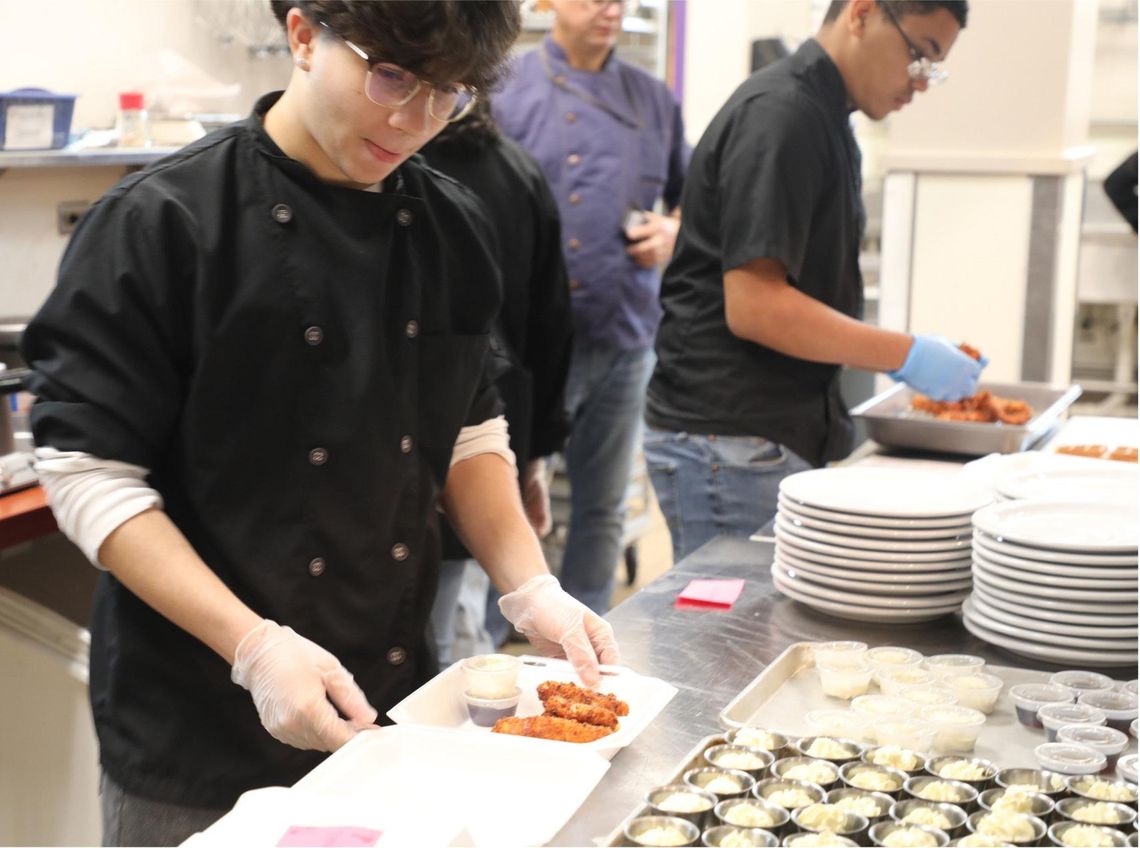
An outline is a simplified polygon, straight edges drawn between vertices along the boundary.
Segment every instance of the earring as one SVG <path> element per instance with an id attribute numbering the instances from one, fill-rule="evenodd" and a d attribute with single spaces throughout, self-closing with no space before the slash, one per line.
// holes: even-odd
<path id="1" fill-rule="evenodd" d="M 309 62 L 301 56 L 297 56 L 293 59 L 296 66 L 304 70 L 309 70 Z"/>

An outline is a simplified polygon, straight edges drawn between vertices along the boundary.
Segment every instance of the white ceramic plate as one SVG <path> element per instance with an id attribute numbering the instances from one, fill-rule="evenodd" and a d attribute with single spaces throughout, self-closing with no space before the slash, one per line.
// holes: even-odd
<path id="1" fill-rule="evenodd" d="M 885 593 L 904 595 L 929 596 L 941 593 L 960 591 L 972 587 L 972 579 L 967 575 L 965 579 L 934 583 L 908 582 L 905 575 L 899 575 L 897 580 L 887 583 L 879 583 L 821 573 L 808 566 L 796 565 L 777 555 L 773 561 L 787 572 L 791 572 L 786 576 L 801 576 L 813 583 L 842 591 L 876 594 Z"/>
<path id="2" fill-rule="evenodd" d="M 944 571 L 926 571 L 853 569 L 849 567 L 838 567 L 817 562 L 809 556 L 803 556 L 786 545 L 778 545 L 775 556 L 790 565 L 825 576 L 843 579 L 853 579 L 878 583 L 897 584 L 901 581 L 912 584 L 925 583 L 942 583 L 969 579 L 971 573 L 970 562 L 964 562 L 962 567 Z"/>
<path id="3" fill-rule="evenodd" d="M 777 512 L 797 524 L 809 528 L 849 537 L 853 536 L 882 541 L 908 542 L 925 540 L 954 542 L 971 537 L 972 529 L 970 523 L 960 524 L 953 527 L 930 529 L 897 529 L 878 527 L 866 527 L 851 523 L 843 523 L 815 517 L 802 513 L 795 507 L 781 503 Z"/>
<path id="4" fill-rule="evenodd" d="M 935 570 L 939 568 L 956 568 L 970 560 L 971 550 L 925 553 L 877 552 L 834 545 L 805 538 L 788 532 L 777 522 L 775 529 L 775 536 L 778 541 L 785 541 L 793 547 L 838 559 L 857 560 L 878 564 L 889 563 L 905 563 L 916 564 L 914 570 Z M 844 562 L 834 562 L 833 564 L 847 564 Z"/>
<path id="5" fill-rule="evenodd" d="M 1079 612 L 1049 608 L 1042 608 L 1022 603 L 1020 596 L 1010 594 L 990 586 L 979 580 L 974 581 L 974 596 L 983 600 L 988 604 L 1008 612 L 1026 617 L 1079 625 L 1136 627 L 1140 622 L 1140 618 L 1134 612 L 1112 614 Z"/>
<path id="6" fill-rule="evenodd" d="M 976 592 L 971 597 L 970 601 L 980 615 L 998 622 L 1051 636 L 1055 634 L 1070 636 L 1136 640 L 1140 633 L 1140 627 L 1105 627 L 1071 624 L 1059 621 L 1009 612 L 989 602 Z"/>
<path id="7" fill-rule="evenodd" d="M 1064 501 L 1015 501 L 993 505 L 977 511 L 973 518 L 974 526 L 992 536 L 1031 546 L 1057 551 L 1070 551 L 1080 553 L 1123 553 L 1135 556 L 1140 538 L 1140 522 L 1135 504 L 1098 504 Z"/>
<path id="8" fill-rule="evenodd" d="M 821 508 L 798 502 L 780 494 L 778 498 L 778 505 L 782 508 L 786 507 L 810 517 L 827 520 L 839 524 L 849 524 L 866 527 L 877 527 L 889 529 L 926 529 L 935 530 L 947 528 L 958 528 L 964 523 L 969 523 L 970 515 L 954 516 L 946 518 L 892 518 L 877 516 L 862 515 Z"/>
<path id="9" fill-rule="evenodd" d="M 1032 582 L 1046 582 L 1052 586 L 1082 590 L 1137 590 L 1138 584 L 1135 572 L 1129 577 L 1119 573 L 1115 578 L 1109 579 L 1105 578 L 1062 576 L 1039 569 L 1034 563 L 1028 562 L 1022 567 L 1013 567 L 993 561 L 981 547 L 974 551 L 974 563 L 981 562 L 987 571 L 1008 579 Z"/>
<path id="10" fill-rule="evenodd" d="M 772 568 L 773 574 L 778 574 L 786 582 L 799 587 L 801 591 L 816 598 L 840 603 L 853 602 L 870 607 L 893 609 L 921 609 L 935 607 L 943 607 L 961 603 L 970 593 L 969 589 L 935 595 L 908 597 L 897 597 L 891 594 L 859 593 L 832 589 L 814 582 L 798 572 L 791 571 L 774 564 Z"/>
<path id="11" fill-rule="evenodd" d="M 986 562 L 975 559 L 973 565 L 973 574 L 980 574 L 991 583 L 1009 591 L 1024 593 L 1028 595 L 1064 600 L 1094 601 L 1112 603 L 1130 603 L 1135 606 L 1138 598 L 1137 587 L 1118 589 L 1091 589 L 1065 588 L 1057 586 L 1052 579 L 1046 582 L 1040 578 L 1034 579 L 1032 575 L 1013 579 L 996 572 Z"/>
<path id="12" fill-rule="evenodd" d="M 971 546 L 971 537 L 967 534 L 954 538 L 936 541 L 895 541 L 883 539 L 866 539 L 860 537 L 822 531 L 800 525 L 782 513 L 777 513 L 776 525 L 793 535 L 841 547 L 855 548 L 864 550 L 906 553 L 950 553 L 967 549 Z"/>
<path id="13" fill-rule="evenodd" d="M 1072 636 L 1057 632 L 1045 634 L 1029 631 L 1022 626 L 1007 624 L 980 611 L 972 599 L 967 599 L 963 604 L 963 613 L 985 627 L 1007 636 L 1058 645 L 1071 648 L 1086 648 L 1096 650 L 1127 651 L 1131 650 L 1135 653 L 1137 649 L 1137 640 L 1125 638 L 1090 637 Z"/>
<path id="14" fill-rule="evenodd" d="M 832 602 L 818 599 L 802 593 L 793 585 L 773 574 L 775 585 L 785 595 L 808 606 L 840 618 L 878 623 L 903 622 L 907 623 L 929 621 L 954 613 L 960 608 L 960 603 L 940 609 L 904 610 L 894 610 L 864 606 L 857 604 Z"/>
<path id="15" fill-rule="evenodd" d="M 1031 559 L 1006 553 L 1008 546 L 1001 546 L 1001 551 L 996 550 L 983 540 L 975 537 L 974 557 L 981 555 L 989 562 L 994 562 L 1011 567 L 1042 574 L 1093 579 L 1108 579 L 1117 580 L 1130 578 L 1135 582 L 1137 573 L 1137 564 L 1100 567 L 1089 565 L 1074 564 L 1068 565 Z"/>
<path id="16" fill-rule="evenodd" d="M 993 551 L 1030 560 L 1038 560 L 1068 565 L 1089 565 L 1099 567 L 1113 567 L 1120 566 L 1136 568 L 1138 560 L 1137 554 L 1083 554 L 1072 552 L 1063 552 L 1031 547 L 996 538 L 975 527 L 973 539 L 975 545 L 981 544 Z"/>
<path id="17" fill-rule="evenodd" d="M 818 508 L 858 514 L 894 518 L 942 518 L 968 515 L 992 501 L 992 492 L 959 472 L 932 472 L 927 470 L 847 467 L 816 469 L 791 475 L 781 481 L 779 491 L 793 502 L 802 503 Z"/>
<path id="18" fill-rule="evenodd" d="M 1138 500 L 1140 481 L 1137 466 L 1122 463 L 1104 462 L 1103 466 L 1095 468 L 1082 468 L 1021 471 L 999 478 L 995 487 L 999 494 L 1010 499 L 1068 501 L 1076 500 L 1110 504 L 1134 503 Z"/>
<path id="19" fill-rule="evenodd" d="M 982 640 L 1006 649 L 1016 654 L 1033 658 L 1060 665 L 1075 664 L 1089 666 L 1103 666 L 1134 665 L 1137 657 L 1136 651 L 1099 651 L 1064 648 L 1053 645 L 1033 642 L 1000 634 L 980 624 L 971 617 L 964 617 L 965 628 Z"/>
<path id="20" fill-rule="evenodd" d="M 1017 581 L 1011 581 L 989 573 L 975 563 L 973 570 L 973 579 L 987 588 L 1005 592 L 1007 597 L 1033 607 L 1085 613 L 1132 614 L 1136 611 L 1135 593 L 1131 599 L 1119 597 L 1120 593 L 1103 593 L 1117 600 L 1090 599 L 1071 590 L 1043 593 L 1039 593 L 1039 587 Z"/>

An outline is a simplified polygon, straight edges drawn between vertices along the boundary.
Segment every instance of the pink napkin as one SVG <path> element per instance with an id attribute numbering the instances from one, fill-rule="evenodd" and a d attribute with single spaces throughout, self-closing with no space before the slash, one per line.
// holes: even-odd
<path id="1" fill-rule="evenodd" d="M 323 827 L 309 826 L 290 826 L 277 844 L 281 848 L 311 848 L 320 847 L 369 848 L 377 843 L 383 832 L 362 827 L 342 826 Z"/>
<path id="2" fill-rule="evenodd" d="M 674 605 L 679 608 L 731 608 L 744 589 L 744 579 L 693 579 L 677 597 Z"/>

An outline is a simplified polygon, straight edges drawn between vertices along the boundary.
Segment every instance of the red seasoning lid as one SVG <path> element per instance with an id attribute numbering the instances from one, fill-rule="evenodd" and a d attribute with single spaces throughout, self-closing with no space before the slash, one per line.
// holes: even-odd
<path id="1" fill-rule="evenodd" d="M 144 107 L 144 94 L 141 92 L 125 92 L 119 94 L 119 106 L 121 110 L 142 110 Z"/>

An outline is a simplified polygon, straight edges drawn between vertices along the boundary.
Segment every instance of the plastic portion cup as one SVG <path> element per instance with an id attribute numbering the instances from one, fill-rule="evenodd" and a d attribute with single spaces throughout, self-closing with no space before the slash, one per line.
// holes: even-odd
<path id="1" fill-rule="evenodd" d="M 918 709 L 918 705 L 901 697 L 897 697 L 882 695 L 866 695 L 855 698 L 852 702 L 851 710 L 862 717 L 866 721 L 871 722 L 881 719 L 908 718 L 913 717 Z"/>
<path id="2" fill-rule="evenodd" d="M 876 667 L 874 678 L 882 694 L 890 696 L 897 696 L 902 687 L 923 684 L 932 684 L 936 682 L 936 678 L 934 674 L 919 664 L 913 665 L 889 666 Z"/>
<path id="3" fill-rule="evenodd" d="M 895 746 L 914 751 L 928 751 L 932 749 L 936 733 L 936 726 L 919 718 L 880 718 L 868 725 L 868 733 L 879 746 Z"/>
<path id="4" fill-rule="evenodd" d="M 867 658 L 877 670 L 884 670 L 890 668 L 899 668 L 920 665 L 924 656 L 916 650 L 898 646 L 880 646 L 867 651 Z"/>
<path id="5" fill-rule="evenodd" d="M 960 705 L 972 708 L 988 715 L 994 710 L 1004 683 L 1000 676 L 984 673 L 954 673 L 943 678 L 943 685 L 951 689 L 957 696 Z"/>
<path id="6" fill-rule="evenodd" d="M 492 727 L 499 719 L 513 716 L 516 712 L 521 696 L 521 687 L 515 687 L 514 692 L 506 697 L 492 699 L 475 697 L 469 692 L 464 692 L 464 700 L 472 723 L 481 727 Z"/>
<path id="7" fill-rule="evenodd" d="M 820 677 L 821 687 L 825 695 L 848 700 L 865 694 L 870 686 L 873 670 L 869 662 L 862 658 L 849 657 L 844 659 L 835 660 L 831 659 L 817 660 L 816 664 Z"/>
<path id="8" fill-rule="evenodd" d="M 1062 703 L 1072 703 L 1075 699 L 1074 691 L 1061 685 L 1028 683 L 1014 686 L 1008 691 L 1014 702 L 1017 718 L 1022 725 L 1033 728 L 1042 728 L 1043 726 L 1037 715 L 1039 709 L 1047 704 Z"/>
<path id="9" fill-rule="evenodd" d="M 1118 690 L 1100 690 L 1081 694 L 1078 698 L 1078 705 L 1089 707 L 1101 712 L 1105 715 L 1108 726 L 1126 733 L 1131 723 L 1140 714 L 1140 701 L 1135 694 Z"/>
<path id="10" fill-rule="evenodd" d="M 985 721 L 985 715 L 976 710 L 959 706 L 933 706 L 922 708 L 919 713 L 919 718 L 929 722 L 935 727 L 936 733 L 932 750 L 938 753 L 968 753 L 974 750 L 980 730 Z"/>
<path id="11" fill-rule="evenodd" d="M 1110 772 L 1115 769 L 1118 757 L 1128 744 L 1128 735 L 1111 727 L 1086 724 L 1064 725 L 1058 728 L 1055 735 L 1058 742 L 1083 745 L 1094 749 L 1105 755 L 1106 761 L 1103 771 Z"/>
<path id="12" fill-rule="evenodd" d="M 1045 728 L 1047 741 L 1052 742 L 1057 741 L 1057 731 L 1061 726 L 1079 724 L 1102 725 L 1106 723 L 1106 717 L 1102 710 L 1079 704 L 1048 704 L 1041 707 L 1038 711 L 1038 719 Z"/>
<path id="13" fill-rule="evenodd" d="M 867 644 L 859 641 L 829 641 L 815 644 L 812 649 L 815 661 L 818 666 L 821 661 L 833 664 L 850 663 L 862 657 L 867 652 Z"/>
<path id="14" fill-rule="evenodd" d="M 951 674 L 972 673 L 981 673 L 985 666 L 985 660 L 979 656 L 963 654 L 942 654 L 927 657 L 924 663 L 927 669 L 939 677 L 944 677 Z"/>
<path id="15" fill-rule="evenodd" d="M 959 699 L 955 691 L 946 686 L 934 685 L 914 685 L 903 687 L 897 696 L 918 706 L 947 706 L 957 704 Z"/>
<path id="16" fill-rule="evenodd" d="M 1045 743 L 1034 748 L 1034 755 L 1042 768 L 1068 775 L 1094 774 L 1103 770 L 1106 760 L 1105 755 L 1087 746 L 1068 743 Z"/>
<path id="17" fill-rule="evenodd" d="M 1074 690 L 1076 694 L 1091 691 L 1096 691 L 1114 688 L 1115 682 L 1112 678 L 1100 673 L 1083 670 L 1066 670 L 1052 674 L 1049 679 L 1050 683 L 1067 687 Z"/>
<path id="18" fill-rule="evenodd" d="M 487 654 L 470 657 L 463 660 L 461 667 L 465 682 L 465 690 L 475 698 L 496 699 L 509 696 L 516 686 L 521 666 L 521 657 L 504 654 Z"/>
<path id="19" fill-rule="evenodd" d="M 809 711 L 804 718 L 812 736 L 828 736 L 859 740 L 864 738 L 865 724 L 864 718 L 848 709 L 827 708 Z"/>

